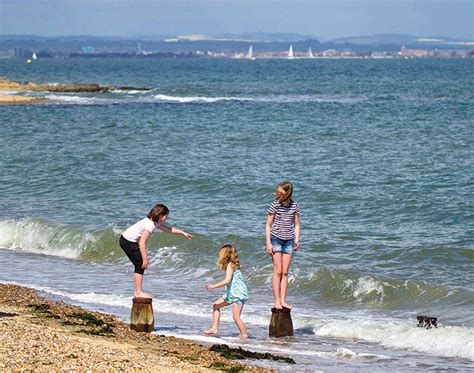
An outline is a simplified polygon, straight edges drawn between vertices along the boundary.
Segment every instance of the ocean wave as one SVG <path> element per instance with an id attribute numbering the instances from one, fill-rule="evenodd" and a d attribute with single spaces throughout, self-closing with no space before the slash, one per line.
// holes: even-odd
<path id="1" fill-rule="evenodd" d="M 43 220 L 30 218 L 0 220 L 0 248 L 15 251 L 54 256 L 70 259 L 76 259 L 102 263 L 111 263 L 128 262 L 118 243 L 119 238 L 124 229 L 113 226 L 109 226 L 94 230 L 76 226 L 52 224 Z M 158 267 L 162 270 L 175 272 L 178 268 L 184 273 L 192 273 L 195 277 L 197 272 L 204 274 L 210 268 L 198 266 L 206 259 L 188 255 L 189 252 L 198 248 L 204 253 L 209 252 L 214 254 L 214 250 L 205 237 L 195 234 L 193 242 L 189 242 L 176 235 L 161 234 L 152 236 L 147 243 L 147 249 L 150 260 L 150 268 Z"/>
<path id="2" fill-rule="evenodd" d="M 59 225 L 53 225 L 38 219 L 25 218 L 18 220 L 0 220 L 0 247 L 9 250 L 61 257 L 71 259 L 76 259 L 81 258 L 86 259 L 106 261 L 114 258 L 118 258 L 120 253 L 117 248 L 117 241 L 120 231 L 113 227 L 109 227 L 101 231 L 95 231 L 82 229 L 78 227 Z"/>
<path id="3" fill-rule="evenodd" d="M 391 359 L 390 357 L 385 355 L 371 354 L 365 353 L 355 352 L 347 348 L 338 348 L 335 354 L 335 356 L 345 358 L 364 360 L 372 360 L 387 359 Z"/>
<path id="4" fill-rule="evenodd" d="M 158 94 L 152 97 L 158 101 L 181 103 L 215 103 L 229 101 L 264 103 L 294 103 L 303 102 L 326 103 L 343 103 L 348 104 L 355 103 L 365 100 L 361 97 L 337 96 L 323 95 L 296 95 L 292 94 L 286 95 L 277 95 L 249 97 L 221 96 L 216 97 L 200 96 L 175 96 L 160 94 Z"/>
<path id="5" fill-rule="evenodd" d="M 396 279 L 382 278 L 374 275 L 362 273 L 354 270 L 321 267 L 308 273 L 303 269 L 297 267 L 289 277 L 289 282 L 292 290 L 312 293 L 315 301 L 331 304 L 362 305 L 378 309 L 407 309 L 432 310 L 434 306 L 438 307 L 454 304 L 458 304 L 460 300 L 472 299 L 473 294 L 469 289 L 457 287 L 450 287 L 442 284 L 430 283 L 425 281 L 413 279 Z"/>
<path id="6" fill-rule="evenodd" d="M 112 89 L 110 92 L 110 93 L 121 94 L 133 95 L 144 94 L 150 91 L 148 90 L 132 90 L 116 89 Z"/>
<path id="7" fill-rule="evenodd" d="M 435 329 L 417 328 L 415 320 L 409 323 L 390 320 L 375 320 L 371 319 L 347 320 L 332 320 L 324 322 L 313 329 L 317 336 L 350 339 L 357 339 L 380 344 L 389 348 L 411 350 L 425 353 L 429 355 L 447 357 L 454 357 L 474 360 L 474 330 L 466 327 L 450 326 L 441 326 Z"/>
<path id="8" fill-rule="evenodd" d="M 65 95 L 53 94 L 46 94 L 44 97 L 49 100 L 53 103 L 63 103 L 85 105 L 94 105 L 113 104 L 117 104 L 123 102 L 123 100 L 115 99 L 110 99 L 101 97 L 93 96 L 87 96 L 69 95 L 63 94 Z"/>
<path id="9" fill-rule="evenodd" d="M 386 278 L 374 273 L 362 273 L 358 270 L 327 267 L 314 268 L 308 263 L 301 263 L 290 270 L 289 282 L 292 291 L 305 293 L 312 301 L 336 305 L 368 307 L 372 309 L 405 310 L 416 310 L 420 312 L 442 311 L 446 316 L 450 310 L 463 305 L 474 297 L 470 289 L 413 279 L 395 278 Z M 99 229 L 89 229 L 77 226 L 57 225 L 39 219 L 25 218 L 14 220 L 0 220 L 0 247 L 7 250 L 53 256 L 77 260 L 118 265 L 129 264 L 128 260 L 119 246 L 118 239 L 124 228 L 109 226 Z M 219 274 L 215 266 L 217 245 L 210 237 L 194 234 L 193 240 L 183 240 L 181 236 L 162 234 L 154 234 L 147 243 L 151 271 L 165 272 L 169 275 L 206 281 Z M 239 253 L 245 275 L 251 287 L 271 286 L 271 265 L 264 253 L 255 253 L 252 239 L 237 236 L 229 239 L 242 247 Z M 201 255 L 195 255 L 197 249 Z"/>
<path id="10" fill-rule="evenodd" d="M 67 94 L 47 93 L 43 96 L 53 104 L 99 105 L 112 105 L 133 103 L 138 104 L 168 103 L 183 104 L 212 104 L 238 102 L 260 104 L 271 103 L 327 103 L 350 104 L 361 102 L 367 99 L 363 97 L 338 95 L 298 94 L 277 94 L 265 96 L 246 97 L 242 96 L 204 96 L 196 95 L 184 96 L 170 95 L 162 93 L 157 94 L 143 91 L 126 91 L 116 90 L 107 96 L 95 94 Z"/>
<path id="11" fill-rule="evenodd" d="M 152 97 L 158 101 L 172 102 L 183 103 L 195 103 L 193 102 L 202 103 L 213 103 L 223 101 L 255 101 L 251 98 L 241 97 L 217 97 L 195 96 L 171 96 L 162 94 L 158 94 Z"/>

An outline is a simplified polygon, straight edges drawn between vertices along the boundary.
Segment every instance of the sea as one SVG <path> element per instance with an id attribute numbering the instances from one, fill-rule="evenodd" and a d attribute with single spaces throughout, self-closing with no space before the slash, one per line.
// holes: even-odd
<path id="1" fill-rule="evenodd" d="M 46 297 L 109 313 L 129 323 L 133 292 L 133 267 L 118 245 L 118 237 L 129 226 L 144 217 L 157 202 L 170 207 L 169 224 L 192 233 L 192 240 L 158 231 L 148 241 L 149 268 L 144 275 L 144 289 L 154 295 L 155 333 L 194 340 L 207 345 L 219 344 L 292 357 L 296 365 L 262 360 L 249 362 L 287 372 L 377 372 L 474 371 L 474 59 L 277 59 L 161 58 L 87 58 L 42 59 L 29 64 L 18 60 L 0 60 L 0 74 L 11 80 L 41 83 L 96 83 L 106 86 L 147 87 L 150 91 L 120 90 L 108 93 L 41 93 L 51 101 L 38 105 L 0 105 L 0 282 L 25 285 L 39 290 Z M 265 251 L 265 223 L 273 192 L 282 179 L 294 184 L 294 200 L 301 204 L 301 250 L 294 254 L 290 268 L 288 302 L 293 305 L 294 337 L 270 338 L 268 334 L 273 300 L 271 285 L 272 261 Z M 216 265 L 218 248 L 227 242 L 236 246 L 251 296 L 241 313 L 251 339 L 241 341 L 229 309 L 223 309 L 220 333 L 213 338 L 202 333 L 211 326 L 212 302 L 222 296 L 224 289 L 206 290 L 205 284 L 220 281 L 225 275 Z M 438 328 L 417 327 L 417 315 L 438 317 Z M 38 92 L 13 93 L 35 96 Z"/>

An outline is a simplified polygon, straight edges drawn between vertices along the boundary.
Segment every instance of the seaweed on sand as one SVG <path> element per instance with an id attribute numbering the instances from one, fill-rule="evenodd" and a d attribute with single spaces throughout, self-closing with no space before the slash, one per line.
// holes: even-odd
<path id="1" fill-rule="evenodd" d="M 267 353 L 262 353 L 254 352 L 242 349 L 241 347 L 237 348 L 230 348 L 229 346 L 222 344 L 213 344 L 210 349 L 212 351 L 218 352 L 224 357 L 230 359 L 248 359 L 261 360 L 261 359 L 277 361 L 282 361 L 291 364 L 297 364 L 292 358 Z"/>

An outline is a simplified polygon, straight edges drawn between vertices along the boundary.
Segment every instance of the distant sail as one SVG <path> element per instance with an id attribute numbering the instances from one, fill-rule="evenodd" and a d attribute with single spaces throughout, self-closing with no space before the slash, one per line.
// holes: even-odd
<path id="1" fill-rule="evenodd" d="M 311 47 L 309 47 L 307 55 L 308 58 L 313 58 L 314 56 L 312 52 L 312 51 Z"/>
<path id="2" fill-rule="evenodd" d="M 253 47 L 252 44 L 249 48 L 247 55 L 247 58 L 250 59 L 254 60 L 256 58 L 253 55 Z"/>
<path id="3" fill-rule="evenodd" d="M 288 53 L 288 59 L 294 59 L 293 47 L 294 46 L 290 45 Z"/>
<path id="4" fill-rule="evenodd" d="M 33 60 L 36 60 L 37 58 L 37 56 L 35 52 L 33 52 L 32 57 Z"/>

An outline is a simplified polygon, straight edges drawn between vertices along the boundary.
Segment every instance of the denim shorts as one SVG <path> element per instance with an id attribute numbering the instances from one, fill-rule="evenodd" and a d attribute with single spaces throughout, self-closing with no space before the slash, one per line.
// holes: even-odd
<path id="1" fill-rule="evenodd" d="M 292 254 L 294 246 L 294 239 L 288 240 L 283 240 L 273 236 L 271 236 L 271 241 L 273 252 L 276 253 Z"/>

